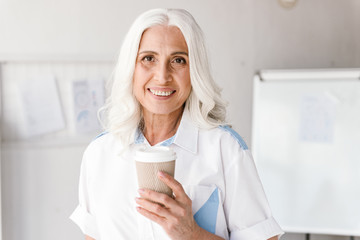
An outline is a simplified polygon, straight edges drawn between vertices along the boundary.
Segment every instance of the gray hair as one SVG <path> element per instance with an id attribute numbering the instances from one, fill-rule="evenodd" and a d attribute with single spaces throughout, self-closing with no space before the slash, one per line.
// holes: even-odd
<path id="1" fill-rule="evenodd" d="M 226 107 L 226 102 L 222 99 L 220 94 L 221 90 L 214 81 L 211 75 L 202 31 L 191 14 L 185 10 L 179 9 L 154 9 L 141 14 L 132 25 L 125 38 L 121 48 L 117 64 L 113 74 L 112 85 L 110 96 L 108 97 L 104 106 L 100 111 L 104 113 L 105 122 L 102 122 L 106 130 L 114 134 L 121 142 L 125 148 L 133 143 L 136 131 L 142 119 L 142 114 L 140 104 L 132 93 L 133 85 L 133 75 L 140 42 L 143 32 L 147 29 L 157 25 L 175 26 L 179 28 L 184 37 L 188 47 L 189 56 L 190 76 L 192 88 L 191 92 L 185 104 L 185 111 L 188 111 L 191 119 L 198 127 L 208 129 L 216 127 L 225 123 Z"/>

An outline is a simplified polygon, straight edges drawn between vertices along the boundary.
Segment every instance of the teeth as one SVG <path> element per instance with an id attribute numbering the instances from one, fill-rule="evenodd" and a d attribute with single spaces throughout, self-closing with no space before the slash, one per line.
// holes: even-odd
<path id="1" fill-rule="evenodd" d="M 171 95 L 174 91 L 170 91 L 168 92 L 164 91 L 160 91 L 151 89 L 150 90 L 154 95 L 159 96 L 167 96 Z"/>

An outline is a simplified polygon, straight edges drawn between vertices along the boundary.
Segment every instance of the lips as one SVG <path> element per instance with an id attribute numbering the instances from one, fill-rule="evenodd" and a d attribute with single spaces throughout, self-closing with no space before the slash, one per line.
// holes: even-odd
<path id="1" fill-rule="evenodd" d="M 174 93 L 175 93 L 175 90 L 160 90 L 148 88 L 150 89 L 148 89 L 153 95 L 158 96 L 164 97 L 169 96 Z"/>

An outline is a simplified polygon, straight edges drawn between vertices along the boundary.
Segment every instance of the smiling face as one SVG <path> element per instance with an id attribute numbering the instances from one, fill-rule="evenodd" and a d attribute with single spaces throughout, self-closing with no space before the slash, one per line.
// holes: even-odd
<path id="1" fill-rule="evenodd" d="M 155 26 L 146 30 L 143 34 L 140 43 L 135 68 L 133 80 L 133 92 L 136 98 L 140 103 L 142 107 L 144 115 L 149 114 L 155 114 L 164 115 L 177 114 L 180 116 L 183 106 L 191 91 L 188 51 L 187 45 L 181 32 L 177 27 L 171 26 Z"/>

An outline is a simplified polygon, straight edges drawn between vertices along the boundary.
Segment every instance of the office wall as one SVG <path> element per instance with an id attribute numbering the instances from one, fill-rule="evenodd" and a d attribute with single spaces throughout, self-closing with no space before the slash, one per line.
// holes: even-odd
<path id="1" fill-rule="evenodd" d="M 254 2 L 254 33 L 253 37 L 254 43 L 254 50 L 253 63 L 254 69 L 319 68 L 343 68 L 360 67 L 360 44 L 360 1 L 341 1 L 331 0 L 327 1 L 317 0 L 299 0 L 297 6 L 293 9 L 286 11 L 278 7 L 274 1 L 263 1 L 259 0 Z M 345 236 L 319 235 L 311 235 L 312 240 L 344 240 L 350 238 Z M 305 239 L 305 234 L 290 233 L 285 235 L 284 239 L 298 240 Z"/>
<path id="2" fill-rule="evenodd" d="M 252 1 L 219 1 L 215 0 L 207 1 L 193 1 L 187 0 L 176 3 L 162 0 L 148 1 L 113 1 L 109 0 L 101 3 L 94 1 L 77 0 L 73 1 L 68 0 L 51 2 L 42 0 L 28 1 L 22 0 L 18 1 L 3 1 L 0 10 L 0 28 L 4 33 L 0 39 L 0 60 L 30 60 L 34 59 L 43 60 L 53 59 L 68 60 L 114 60 L 125 33 L 136 16 L 145 10 L 157 7 L 180 7 L 189 10 L 196 18 L 203 29 L 208 41 L 214 74 L 217 81 L 224 89 L 224 95 L 226 99 L 237 104 L 230 107 L 230 119 L 234 124 L 241 131 L 245 138 L 250 140 L 249 116 L 250 108 L 249 85 L 244 89 L 241 84 L 252 75 L 252 39 L 253 35 L 252 16 Z M 239 107 L 247 112 L 246 117 L 238 109 Z M 228 89 L 241 89 L 241 94 L 237 91 Z M 240 94 L 242 98 L 237 99 Z"/>
<path id="3" fill-rule="evenodd" d="M 287 10 L 280 8 L 276 0 L 208 0 L 172 2 L 164 0 L 148 1 L 123 1 L 109 0 L 100 2 L 80 0 L 50 1 L 41 0 L 29 1 L 21 0 L 17 1 L 3 0 L 0 4 L 0 60 L 10 62 L 54 61 L 71 62 L 75 65 L 83 61 L 111 61 L 115 59 L 123 37 L 130 24 L 137 15 L 147 9 L 157 7 L 180 7 L 189 10 L 195 17 L 204 31 L 209 48 L 209 53 L 215 79 L 223 88 L 223 95 L 229 102 L 229 120 L 249 144 L 251 139 L 252 76 L 257 69 L 268 68 L 291 68 L 360 67 L 360 17 L 360 5 L 358 0 L 300 0 L 295 9 Z M 76 205 L 77 182 L 81 151 L 86 145 L 82 144 L 64 151 L 60 148 L 28 151 L 43 159 L 31 159 L 24 157 L 25 151 L 21 154 L 17 154 L 9 148 L 6 154 L 2 150 L 2 190 L 3 208 L 7 210 L 3 215 L 4 239 L 11 240 L 29 236 L 27 239 L 45 239 L 53 232 L 53 239 L 79 239 L 81 235 L 76 227 L 62 220 Z M 46 202 L 54 201 L 53 196 L 67 196 L 63 205 L 51 212 L 46 212 L 42 207 L 37 219 L 32 218 Z M 304 234 L 290 234 L 284 239 L 303 239 Z M 343 237 L 313 236 L 314 239 L 347 239 Z M 44 202 L 27 202 L 27 197 L 44 200 Z M 54 187 L 41 185 L 48 178 L 50 183 L 55 183 Z M 29 184 L 35 186 L 32 193 L 26 188 Z M 59 156 L 51 160 L 47 159 L 54 154 Z M 67 234 L 57 234 L 57 229 Z M 51 217 L 55 221 L 45 221 Z"/>
<path id="4" fill-rule="evenodd" d="M 343 1 L 330 0 L 326 1 L 314 0 L 316 1 L 303 0 L 292 10 L 288 11 L 284 11 L 269 1 L 265 5 L 265 1 L 255 1 L 255 12 L 254 17 L 255 30 L 254 39 L 256 47 L 255 62 L 255 68 L 327 68 L 358 67 L 360 63 L 359 60 L 359 41 L 360 37 L 359 24 L 359 15 L 360 7 L 359 1 L 353 1 L 349 0 Z"/>
<path id="5" fill-rule="evenodd" d="M 354 26 L 352 31 L 355 32 L 355 36 L 354 37 L 356 41 L 356 48 L 355 52 L 357 53 L 356 56 L 355 62 L 356 66 L 359 66 L 360 64 L 360 54 L 358 54 L 360 51 L 360 41 L 358 41 L 360 37 L 360 31 L 357 30 L 358 24 L 355 24 L 360 22 L 360 15 L 357 13 L 359 13 L 360 5 L 360 1 L 353 1 L 353 15 L 355 16 L 354 23 L 355 26 Z"/>

